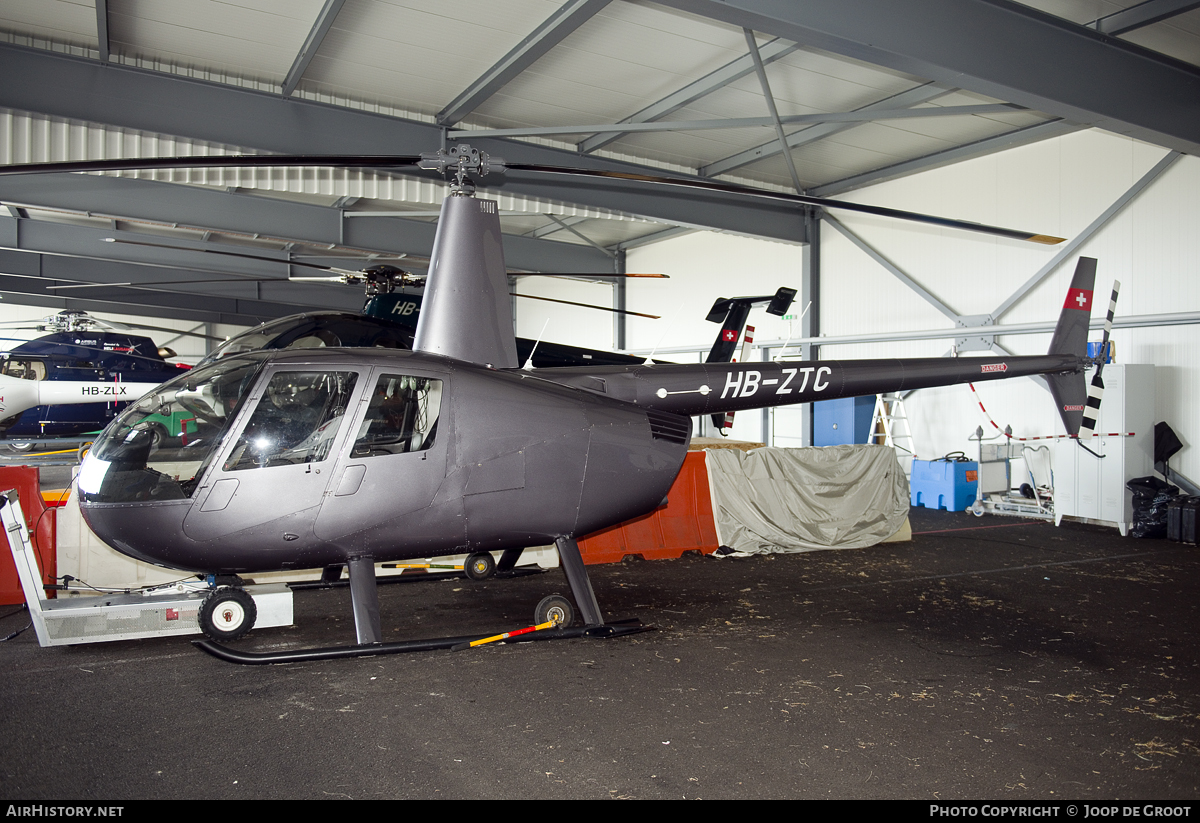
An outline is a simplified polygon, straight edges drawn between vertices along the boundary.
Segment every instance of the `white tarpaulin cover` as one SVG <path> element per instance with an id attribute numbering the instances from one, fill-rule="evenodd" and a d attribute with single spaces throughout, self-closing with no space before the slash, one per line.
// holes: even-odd
<path id="1" fill-rule="evenodd" d="M 875 545 L 894 535 L 904 525 L 910 507 L 908 482 L 891 447 L 872 445 L 847 445 L 818 448 L 760 448 L 746 453 L 731 448 L 705 451 L 719 543 L 743 553 L 799 552 L 837 548 L 860 548 Z"/>

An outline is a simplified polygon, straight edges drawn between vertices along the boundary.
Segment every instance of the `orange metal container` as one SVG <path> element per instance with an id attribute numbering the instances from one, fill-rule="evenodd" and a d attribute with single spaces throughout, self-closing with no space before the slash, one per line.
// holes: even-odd
<path id="1" fill-rule="evenodd" d="M 682 468 L 668 494 L 668 503 L 653 512 L 592 534 L 577 540 L 585 565 L 619 562 L 627 555 L 638 555 L 646 559 L 677 559 L 685 551 L 698 550 L 704 553 L 713 553 L 718 547 L 704 452 L 689 452 L 686 457 Z"/>
<path id="2" fill-rule="evenodd" d="M 36 467 L 18 466 L 0 467 L 0 491 L 16 489 L 19 495 L 20 503 L 42 574 L 44 583 L 53 583 L 57 573 L 56 554 L 56 511 L 46 506 L 41 496 L 39 471 Z M 24 603 L 25 599 L 5 534 L 0 540 L 0 605 L 11 605 Z"/>

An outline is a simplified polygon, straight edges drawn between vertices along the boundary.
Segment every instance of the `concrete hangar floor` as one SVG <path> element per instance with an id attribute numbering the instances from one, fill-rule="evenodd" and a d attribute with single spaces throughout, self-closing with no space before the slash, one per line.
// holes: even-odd
<path id="1" fill-rule="evenodd" d="M 609 616 L 638 616 L 658 630 L 620 639 L 528 643 L 466 650 L 267 666 L 236 666 L 210 657 L 178 638 L 41 649 L 30 629 L 0 645 L 0 755 L 4 797 L 25 799 L 274 798 L 878 798 L 1035 800 L 1190 799 L 1200 795 L 1200 651 L 1196 634 L 1200 555 L 1179 543 L 1121 538 L 1114 529 L 913 510 L 914 541 L 858 550 L 732 559 L 688 557 L 675 561 L 630 561 L 590 569 L 599 600 Z M 380 588 L 384 634 L 399 639 L 498 631 L 525 626 L 538 599 L 567 587 L 559 571 L 511 580 L 425 582 Z M 295 628 L 254 631 L 242 643 L 257 651 L 354 643 L 348 590 L 298 591 Z M 23 627 L 29 616 L 10 607 L 0 621 L 3 636 Z"/>

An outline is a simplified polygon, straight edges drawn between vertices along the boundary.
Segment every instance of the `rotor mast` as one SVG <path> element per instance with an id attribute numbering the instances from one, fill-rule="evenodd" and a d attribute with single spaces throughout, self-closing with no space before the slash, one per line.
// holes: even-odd
<path id="1" fill-rule="evenodd" d="M 482 175 L 503 164 L 464 144 L 429 155 L 423 155 L 419 166 L 453 175 L 450 193 L 443 202 L 425 287 L 425 294 L 413 346 L 414 351 L 429 353 L 496 368 L 517 368 L 518 363 L 497 202 L 474 197 L 474 186 L 468 175 Z"/>

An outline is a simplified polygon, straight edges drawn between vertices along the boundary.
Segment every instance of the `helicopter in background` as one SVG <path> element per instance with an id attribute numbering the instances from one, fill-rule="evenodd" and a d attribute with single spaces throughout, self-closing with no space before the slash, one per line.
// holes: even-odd
<path id="1" fill-rule="evenodd" d="M 420 316 L 423 294 L 368 287 L 364 308 L 360 314 L 332 311 L 302 313 L 272 320 L 233 336 L 200 361 L 199 365 L 206 365 L 231 355 L 264 349 L 340 347 L 389 348 L 411 350 Z M 743 333 L 752 306 L 767 304 L 767 313 L 782 316 L 790 306 L 796 293 L 795 289 L 781 287 L 774 296 L 719 298 L 706 319 L 722 324 L 706 362 L 729 362 Z M 518 359 L 537 368 L 641 364 L 646 358 L 626 354 L 517 337 L 516 344 Z M 389 266 L 377 266 L 372 270 L 393 269 L 398 275 L 408 275 Z M 571 303 L 611 311 L 605 307 Z"/>
<path id="2" fill-rule="evenodd" d="M 65 310 L 40 320 L 0 323 L 0 328 L 51 332 L 0 353 L 0 440 L 16 451 L 29 451 L 42 439 L 76 436 L 97 431 L 107 425 L 129 402 L 144 394 L 135 387 L 162 383 L 191 368 L 189 364 L 167 362 L 178 355 L 171 349 L 157 346 L 151 338 L 134 333 L 135 329 L 174 330 L 135 326 L 103 320 L 75 310 Z M 29 392 L 36 387 L 46 396 L 49 386 L 30 387 L 24 382 L 81 384 L 68 392 L 54 392 L 54 403 L 27 406 L 40 398 Z"/>

